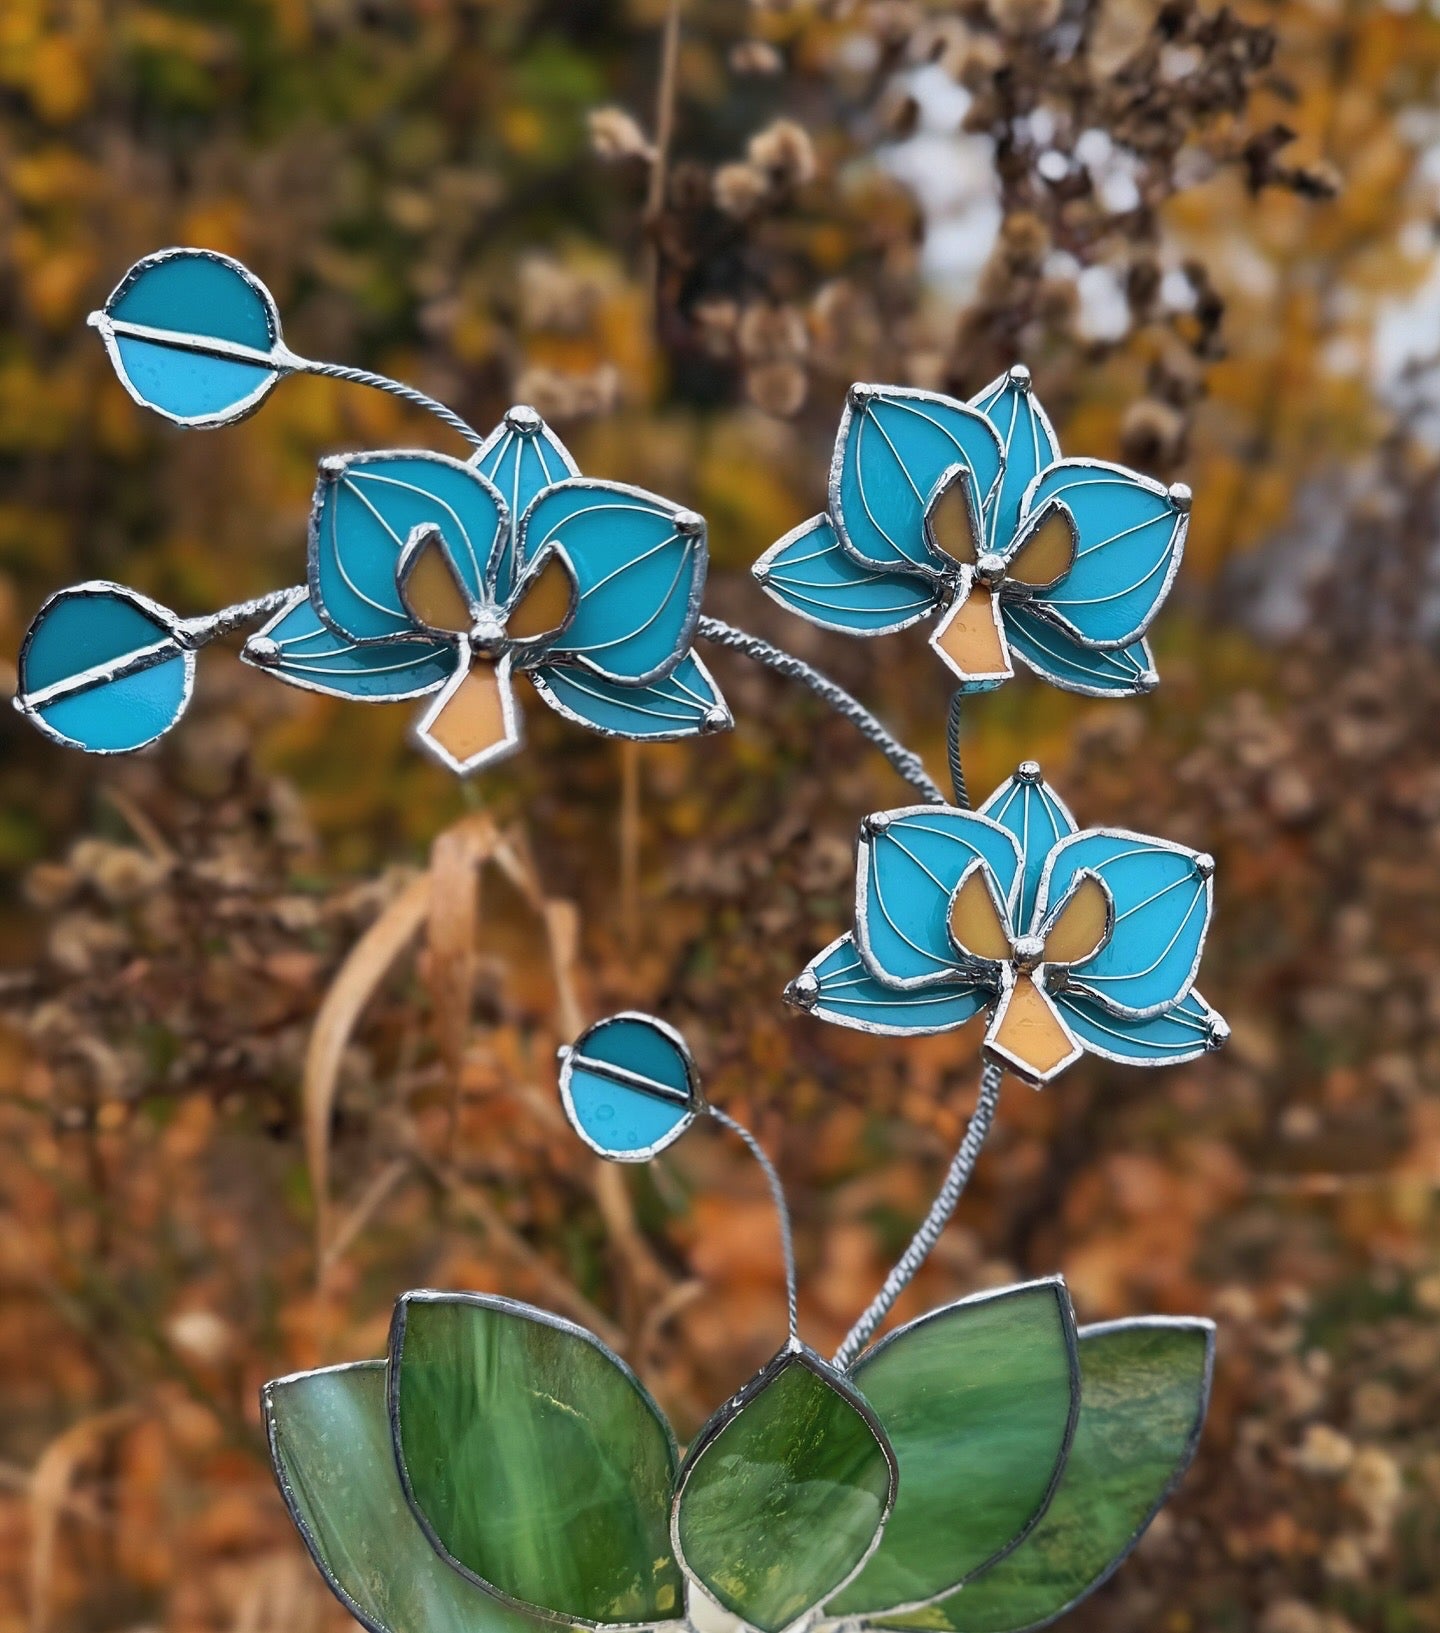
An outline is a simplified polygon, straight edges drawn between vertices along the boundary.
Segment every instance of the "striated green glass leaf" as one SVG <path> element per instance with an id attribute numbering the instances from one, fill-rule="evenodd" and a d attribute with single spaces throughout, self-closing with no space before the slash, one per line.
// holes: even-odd
<path id="1" fill-rule="evenodd" d="M 413 1508 L 446 1557 L 507 1596 L 567 1618 L 592 1622 L 651 1623 L 682 1615 L 682 1577 L 669 1549 L 669 1508 L 676 1463 L 674 1442 L 657 1406 L 628 1368 L 586 1331 L 529 1306 L 480 1295 L 418 1293 L 400 1299 L 392 1328 L 390 1388 L 397 1457 Z"/>
<path id="2" fill-rule="evenodd" d="M 554 1625 L 509 1607 L 447 1565 L 434 1550 L 406 1505 L 395 1464 L 386 1407 L 386 1363 L 372 1360 L 298 1375 L 266 1385 L 263 1401 L 272 1459 L 285 1501 L 305 1543 L 332 1590 L 371 1633 L 535 1633 Z"/>
<path id="3" fill-rule="evenodd" d="M 723 1607 L 765 1633 L 779 1633 L 841 1586 L 862 1564 L 895 1497 L 894 1457 L 868 1407 L 843 1378 L 810 1351 L 785 1350 L 711 1420 L 690 1449 L 676 1496 L 675 1535 L 685 1570 Z"/>
<path id="4" fill-rule="evenodd" d="M 927 1315 L 885 1339 L 856 1363 L 850 1374 L 879 1418 L 895 1450 L 900 1472 L 899 1492 L 881 1544 L 856 1580 L 826 1607 L 828 1615 L 851 1616 L 912 1604 L 952 1589 L 1014 1543 L 1041 1514 L 1063 1466 L 1080 1394 L 1073 1309 L 1059 1277 L 981 1295 Z"/>
<path id="5" fill-rule="evenodd" d="M 954 1595 L 924 1609 L 884 1619 L 877 1626 L 934 1630 L 938 1633 L 1022 1633 L 1048 1624 L 1099 1587 L 1123 1562 L 1189 1464 L 1208 1403 L 1214 1328 L 1206 1321 L 1150 1318 L 1091 1327 L 1080 1332 L 1082 1403 L 1071 1452 L 1056 1494 L 1044 1517 L 1019 1547 Z"/>

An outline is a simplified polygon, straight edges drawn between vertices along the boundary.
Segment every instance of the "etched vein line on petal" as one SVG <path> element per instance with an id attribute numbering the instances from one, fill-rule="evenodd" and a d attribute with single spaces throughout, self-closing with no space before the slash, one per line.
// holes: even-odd
<path id="1" fill-rule="evenodd" d="M 1135 534 L 1160 524 L 1165 524 L 1173 528 L 1174 519 L 1163 514 L 1143 519 L 1119 533 L 1110 535 L 1091 544 L 1076 552 L 1075 561 L 1083 559 L 1086 555 L 1119 542 Z"/>
<path id="2" fill-rule="evenodd" d="M 569 648 L 574 652 L 588 654 L 605 651 L 638 638 L 657 623 L 666 612 L 678 589 L 682 584 L 690 563 L 688 552 L 680 563 L 660 603 L 652 614 L 636 627 L 613 638 L 602 642 L 594 642 Z"/>
<path id="3" fill-rule="evenodd" d="M 887 924 L 896 936 L 900 940 L 913 951 L 939 969 L 950 968 L 950 964 L 917 944 L 897 925 L 884 901 L 877 870 L 871 869 L 871 880 L 875 902 Z"/>
<path id="4" fill-rule="evenodd" d="M 912 492 L 923 508 L 927 496 L 920 491 L 893 441 L 874 413 L 869 416 L 871 422 L 886 444 Z"/>
<path id="5" fill-rule="evenodd" d="M 355 584 L 346 567 L 339 547 L 338 532 L 338 504 L 329 507 L 329 526 L 332 560 L 343 582 L 356 597 L 371 608 L 403 627 L 410 627 L 411 620 L 375 600 Z M 402 546 L 394 531 L 361 491 L 353 484 L 347 472 L 340 485 L 366 507 L 395 543 L 398 551 Z"/>
<path id="6" fill-rule="evenodd" d="M 1085 972 L 1082 967 L 1078 967 L 1076 972 L 1084 984 L 1107 982 L 1140 980 L 1151 974 L 1163 964 L 1179 940 L 1203 897 L 1203 891 L 1198 890 L 1184 917 L 1165 947 L 1150 965 L 1141 970 L 1130 972 L 1091 975 Z"/>
<path id="7" fill-rule="evenodd" d="M 458 513 L 443 499 L 426 489 L 398 478 L 362 470 L 356 473 L 359 478 L 374 483 L 398 487 L 410 493 L 419 495 L 424 499 L 436 505 L 450 517 L 458 528 L 476 575 L 476 583 L 481 582 L 482 572 L 473 542 Z"/>
<path id="8" fill-rule="evenodd" d="M 854 462 L 856 483 L 867 518 L 881 537 L 902 559 L 913 560 L 891 536 L 881 524 L 871 505 L 866 492 L 863 467 L 863 441 L 866 428 L 871 422 L 871 415 L 862 411 L 855 441 L 855 457 Z"/>

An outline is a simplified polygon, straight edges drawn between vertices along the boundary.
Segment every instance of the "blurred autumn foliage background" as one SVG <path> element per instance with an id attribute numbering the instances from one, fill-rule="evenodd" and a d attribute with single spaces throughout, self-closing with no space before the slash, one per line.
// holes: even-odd
<path id="1" fill-rule="evenodd" d="M 337 448 L 454 445 L 444 428 L 361 389 L 297 377 L 239 429 L 177 434 L 132 406 L 82 322 L 136 256 L 172 242 L 236 253 L 275 290 L 295 349 L 409 378 L 483 427 L 517 399 L 550 416 L 590 473 L 640 482 L 703 510 L 711 525 L 710 609 L 816 660 L 942 768 L 945 685 L 918 632 L 867 644 L 819 634 L 768 604 L 745 571 L 760 549 L 816 508 L 845 385 L 863 377 L 971 393 L 1015 359 L 1029 364 L 1069 452 L 1123 458 L 1197 492 L 1185 570 L 1155 633 L 1163 687 L 1143 703 L 1085 702 L 1022 680 L 968 710 L 967 770 L 979 792 L 1034 755 L 1082 818 L 1171 835 L 1217 853 L 1217 918 L 1202 985 L 1234 1026 L 1223 1055 L 1150 1075 L 1087 1060 L 1042 1096 L 1010 1085 L 971 1192 L 901 1312 L 1019 1276 L 1064 1270 L 1084 1321 L 1140 1310 L 1213 1314 L 1220 1326 L 1217 1395 L 1197 1466 L 1132 1563 L 1071 1625 L 1111 1633 L 1406 1633 L 1440 1629 L 1440 808 L 1437 535 L 1440 531 L 1440 19 L 1418 0 L 1289 0 L 1225 9 L 1186 0 L 685 0 L 667 74 L 667 0 L 8 0 L 0 11 L 0 639 L 8 681 L 22 629 L 44 593 L 84 576 L 118 577 L 190 615 L 299 579 L 315 459 Z M 772 1219 L 758 1172 L 718 1134 L 696 1134 L 647 1172 L 600 1171 L 559 1118 L 553 1049 L 611 1007 L 651 1007 L 688 1033 L 713 1098 L 753 1125 L 785 1172 L 798 1222 L 803 1330 L 823 1350 L 840 1338 L 922 1215 L 974 1101 L 977 1030 L 905 1045 L 827 1029 L 780 1006 L 782 984 L 849 920 L 855 821 L 904 795 L 885 763 L 806 695 L 722 652 L 713 663 L 740 723 L 731 737 L 632 751 L 530 709 L 524 756 L 462 788 L 405 747 L 406 708 L 354 708 L 285 689 L 212 649 L 186 724 L 136 760 L 84 761 L 11 721 L 0 760 L 0 1193 L 0 1633 L 313 1633 L 345 1626 L 283 1516 L 260 1441 L 257 1385 L 289 1369 L 380 1353 L 393 1296 L 418 1284 L 504 1290 L 590 1323 L 635 1362 L 686 1433 L 778 1344 L 784 1308 Z"/>

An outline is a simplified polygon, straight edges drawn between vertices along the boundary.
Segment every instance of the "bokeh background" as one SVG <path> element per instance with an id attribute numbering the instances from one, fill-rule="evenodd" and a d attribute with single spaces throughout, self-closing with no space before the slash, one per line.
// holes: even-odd
<path id="1" fill-rule="evenodd" d="M 978 792 L 1033 755 L 1083 819 L 1168 834 L 1218 855 L 1218 913 L 1202 986 L 1234 1026 L 1223 1055 L 1152 1075 L 1086 1061 L 1041 1095 L 1010 1085 L 973 1187 L 902 1312 L 998 1282 L 1063 1269 L 1084 1321 L 1143 1311 L 1211 1313 L 1220 1325 L 1217 1394 L 1197 1465 L 1132 1562 L 1072 1623 L 1113 1633 L 1413 1633 L 1440 1628 L 1440 879 L 1436 539 L 1440 529 L 1440 19 L 1420 0 L 1285 0 L 1223 9 L 1186 0 L 683 0 L 670 72 L 665 0 L 6 0 L 0 10 L 0 646 L 8 685 L 22 628 L 45 593 L 84 576 L 118 577 L 189 615 L 300 579 L 314 462 L 326 451 L 408 443 L 459 451 L 444 428 L 358 388 L 296 378 L 240 428 L 179 434 L 130 404 L 83 320 L 137 255 L 176 241 L 238 254 L 275 290 L 295 349 L 409 378 L 485 427 L 514 399 L 539 406 L 593 473 L 652 486 L 706 513 L 713 549 L 710 609 L 818 661 L 942 770 L 946 685 L 920 631 L 869 643 L 822 635 L 766 603 L 746 574 L 759 550 L 816 508 L 845 385 L 869 377 L 971 393 L 1017 358 L 1030 365 L 1068 451 L 1123 459 L 1197 492 L 1185 569 L 1155 633 L 1163 688 L 1143 703 L 1079 701 L 1022 679 L 970 709 L 964 759 Z M 84 761 L 10 719 L 0 751 L 0 1633 L 318 1633 L 345 1625 L 285 1521 L 260 1444 L 258 1384 L 293 1368 L 379 1353 L 394 1294 L 420 1284 L 504 1290 L 588 1322 L 628 1354 L 687 1433 L 779 1343 L 784 1313 L 772 1219 L 758 1172 L 719 1135 L 696 1134 L 647 1172 L 599 1171 L 558 1116 L 553 1048 L 610 1007 L 651 1006 L 689 1034 L 713 1097 L 754 1126 L 785 1172 L 798 1224 L 803 1329 L 822 1350 L 840 1338 L 922 1215 L 974 1102 L 977 1030 L 904 1045 L 828 1029 L 780 1005 L 783 983 L 849 920 L 856 818 L 905 794 L 885 764 L 808 695 L 721 653 L 712 663 L 740 722 L 730 737 L 634 751 L 585 735 L 531 704 L 524 756 L 462 788 L 405 746 L 408 709 L 343 706 L 280 687 L 218 646 L 202 655 L 197 703 L 171 739 L 135 760 Z"/>

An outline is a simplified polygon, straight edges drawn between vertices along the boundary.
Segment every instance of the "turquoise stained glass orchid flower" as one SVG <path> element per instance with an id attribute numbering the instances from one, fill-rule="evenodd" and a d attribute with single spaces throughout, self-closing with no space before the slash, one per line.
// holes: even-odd
<path id="1" fill-rule="evenodd" d="M 61 591 L 43 605 L 21 648 L 16 706 L 53 740 L 96 753 L 129 752 L 153 741 L 180 719 L 192 692 L 196 649 L 217 636 L 273 614 L 244 647 L 244 660 L 304 689 L 372 703 L 434 697 L 417 724 L 420 744 L 450 770 L 465 775 L 513 754 L 522 740 L 513 677 L 524 673 L 545 702 L 563 717 L 606 735 L 657 741 L 722 730 L 732 723 L 725 701 L 692 649 L 707 566 L 705 523 L 699 515 L 634 487 L 582 477 L 569 453 L 533 410 L 517 406 L 483 439 L 443 405 L 382 376 L 300 358 L 283 343 L 275 301 L 246 267 L 212 251 L 174 248 L 137 262 L 92 320 L 127 391 L 135 400 L 183 428 L 221 427 L 252 413 L 285 375 L 310 371 L 374 386 L 426 407 L 478 447 L 468 462 L 424 450 L 361 453 L 322 460 L 310 522 L 307 584 L 205 617 L 185 619 L 125 586 L 99 580 Z"/>
<path id="2" fill-rule="evenodd" d="M 1149 692 L 1158 680 L 1145 634 L 1178 570 L 1188 526 L 1191 492 L 1102 461 L 1060 458 L 1059 442 L 1023 367 L 1015 367 L 967 404 L 929 391 L 874 385 L 854 385 L 841 420 L 829 477 L 828 510 L 795 528 L 756 561 L 754 575 L 775 601 L 821 627 L 855 635 L 881 635 L 938 616 L 930 644 L 964 692 L 987 692 L 1014 675 L 1013 657 L 1059 687 L 1089 695 L 1122 696 Z"/>
<path id="3" fill-rule="evenodd" d="M 1193 987 L 1211 913 L 1213 860 L 1178 844 L 1116 829 L 1082 829 L 1029 761 L 977 811 L 926 805 L 874 814 L 861 825 L 854 929 L 822 951 L 786 990 L 790 1001 L 825 1020 L 871 1032 L 901 1035 L 945 1032 L 987 1012 L 986 1053 L 1032 1083 L 1045 1084 L 1086 1051 L 1120 1062 L 1151 1066 L 1188 1060 L 1223 1043 L 1229 1029 Z"/>

